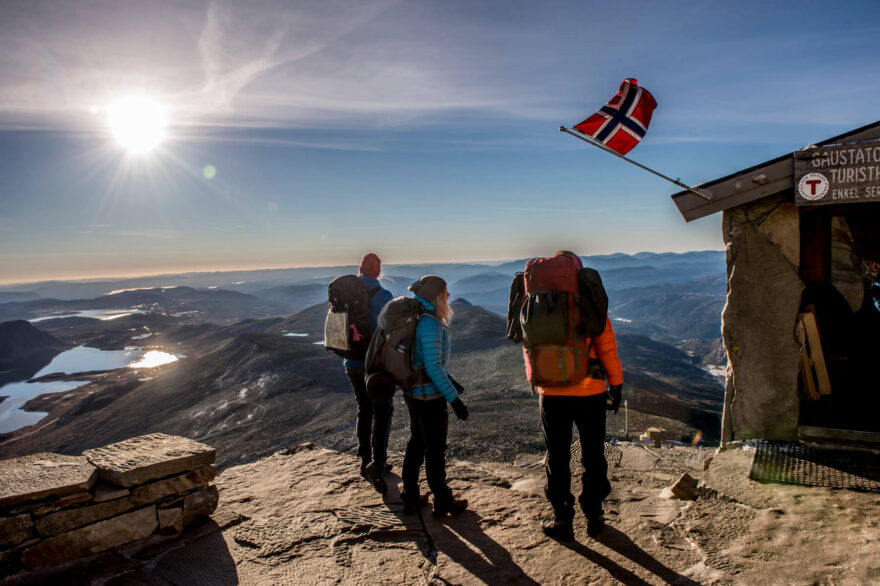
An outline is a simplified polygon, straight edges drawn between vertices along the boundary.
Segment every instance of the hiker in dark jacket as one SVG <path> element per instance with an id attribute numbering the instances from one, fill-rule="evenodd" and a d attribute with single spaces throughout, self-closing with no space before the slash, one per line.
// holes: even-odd
<path id="1" fill-rule="evenodd" d="M 455 498 L 446 481 L 446 464 L 445 455 L 448 426 L 447 402 L 451 405 L 456 416 L 462 420 L 468 419 L 468 411 L 446 370 L 451 352 L 451 342 L 448 329 L 452 316 L 446 282 L 438 276 L 426 275 L 408 287 L 425 309 L 417 325 L 413 359 L 414 366 L 424 369 L 424 383 L 404 392 L 404 398 L 409 411 L 411 436 L 407 445 L 402 472 L 403 486 L 402 498 L 407 512 L 413 512 L 428 500 L 419 493 L 419 471 L 424 461 L 428 485 L 434 494 L 433 513 L 436 518 L 461 512 L 467 508 L 467 500 Z"/>
<path id="2" fill-rule="evenodd" d="M 358 455 L 361 459 L 360 474 L 377 485 L 377 489 L 383 492 L 380 487 L 384 482 L 381 475 L 391 469 L 387 464 L 387 446 L 393 410 L 392 401 L 374 401 L 367 393 L 364 374 L 364 360 L 345 359 L 343 364 L 355 394 L 358 407 L 356 427 L 358 442 Z M 369 316 L 371 331 L 375 331 L 379 314 L 386 303 L 392 299 L 392 294 L 380 286 L 378 281 L 381 271 L 381 261 L 375 253 L 367 253 L 363 258 L 359 267 L 359 276 L 363 281 L 370 295 Z M 386 396 L 393 396 L 390 391 Z"/>

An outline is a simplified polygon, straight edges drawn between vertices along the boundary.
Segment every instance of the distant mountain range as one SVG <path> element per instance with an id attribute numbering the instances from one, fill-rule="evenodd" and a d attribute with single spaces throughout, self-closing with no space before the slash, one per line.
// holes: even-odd
<path id="1" fill-rule="evenodd" d="M 216 445 L 223 465 L 253 459 L 294 441 L 311 440 L 342 450 L 353 446 L 354 402 L 339 359 L 321 346 L 326 306 L 326 285 L 341 268 L 283 270 L 250 272 L 249 292 L 181 286 L 120 291 L 83 299 L 40 298 L 0 303 L 0 320 L 19 319 L 0 325 L 0 340 L 15 341 L 17 350 L 0 349 L 17 381 L 29 377 L 63 349 L 82 344 L 105 349 L 121 349 L 131 345 L 147 345 L 187 356 L 152 373 L 126 369 L 88 376 L 93 381 L 76 390 L 32 399 L 26 408 L 50 413 L 37 434 L 30 428 L 0 436 L 0 455 L 9 456 L 41 450 L 69 453 L 155 430 L 189 436 Z M 585 264 L 599 268 L 607 286 L 626 382 L 632 425 L 664 425 L 676 437 L 689 438 L 700 432 L 705 441 L 718 438 L 723 387 L 702 368 L 703 364 L 717 365 L 720 354 L 720 313 L 724 299 L 723 252 L 700 252 L 680 254 L 611 255 L 585 258 Z M 532 395 L 524 375 L 521 348 L 504 339 L 507 296 L 512 275 L 524 267 L 525 260 L 494 265 L 472 264 L 414 265 L 387 267 L 392 277 L 383 284 L 396 295 L 407 293 L 406 287 L 421 274 L 440 274 L 449 281 L 454 297 L 452 370 L 468 389 L 465 398 L 473 415 L 466 426 L 453 421 L 458 456 L 512 459 L 521 451 L 541 451 L 542 442 Z M 99 312 L 104 310 L 131 313 L 107 321 L 90 317 L 55 317 L 30 324 L 20 319 L 48 318 L 60 312 Z M 61 291 L 65 284 L 45 284 L 31 292 L 36 296 Z M 78 285 L 121 290 L 128 280 Z M 197 275 L 198 279 L 227 280 L 244 273 Z M 405 406 L 399 404 L 395 430 L 406 427 Z M 623 412 L 610 418 L 609 426 L 623 429 Z M 403 431 L 392 433 L 392 445 L 402 450 Z M 297 280 L 277 283 L 282 274 L 296 274 Z M 22 348 L 35 350 L 31 358 L 20 353 Z"/>
<path id="2" fill-rule="evenodd" d="M 60 318 L 79 312 L 99 310 L 129 310 L 162 315 L 189 315 L 189 321 L 226 323 L 249 317 L 261 317 L 284 314 L 290 311 L 289 307 L 285 304 L 234 291 L 219 289 L 198 289 L 182 286 L 129 290 L 88 299 L 65 300 L 50 298 L 42 298 L 30 301 L 13 302 L 0 304 L 0 321 L 19 319 Z"/>
<path id="3" fill-rule="evenodd" d="M 35 283 L 0 286 L 0 294 L 34 295 L 62 300 L 87 299 L 126 289 L 182 286 L 202 289 L 211 287 L 246 293 L 250 293 L 290 285 L 316 283 L 327 284 L 334 276 L 356 273 L 357 265 L 349 266 L 237 271 L 186 273 L 118 279 L 70 281 L 48 281 Z M 659 253 L 643 252 L 632 255 L 622 254 L 587 256 L 582 257 L 585 264 L 603 272 L 608 271 L 619 269 L 633 269 L 636 273 L 645 271 L 644 267 L 669 269 L 667 275 L 644 276 L 641 285 L 649 278 L 653 282 L 681 282 L 687 275 L 681 264 L 690 264 L 695 271 L 690 278 L 712 273 L 724 274 L 724 251 L 700 251 L 682 253 Z M 385 274 L 394 275 L 395 287 L 405 290 L 405 286 L 425 273 L 441 275 L 451 284 L 469 277 L 496 274 L 513 276 L 516 271 L 522 271 L 528 258 L 494 263 L 426 263 L 401 265 L 383 264 Z M 609 288 L 618 288 L 617 283 L 609 282 Z"/>

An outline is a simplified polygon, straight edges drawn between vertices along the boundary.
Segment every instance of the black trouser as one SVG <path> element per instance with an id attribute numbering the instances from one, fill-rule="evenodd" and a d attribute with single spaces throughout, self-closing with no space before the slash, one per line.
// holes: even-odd
<path id="1" fill-rule="evenodd" d="M 367 393 L 364 372 L 356 370 L 345 370 L 354 391 L 358 407 L 356 426 L 356 431 L 359 445 L 357 454 L 365 463 L 371 460 L 379 465 L 384 465 L 387 460 L 387 448 L 393 411 L 393 403 L 389 401 L 374 402 Z"/>
<path id="2" fill-rule="evenodd" d="M 415 399 L 405 395 L 405 400 L 409 411 L 411 436 L 406 448 L 402 472 L 402 477 L 404 486 L 403 497 L 406 503 L 417 503 L 419 496 L 419 471 L 424 461 L 428 485 L 434 495 L 434 509 L 442 509 L 452 502 L 452 493 L 446 482 L 445 455 L 448 426 L 447 402 L 444 397 L 428 400 Z"/>
<path id="3" fill-rule="evenodd" d="M 542 426 L 547 452 L 545 467 L 546 475 L 545 494 L 552 506 L 557 520 L 571 523 L 574 516 L 574 497 L 571 492 L 570 450 L 572 441 L 572 423 L 578 427 L 582 455 L 581 460 L 584 470 L 582 476 L 582 491 L 578 500 L 586 516 L 602 514 L 602 502 L 612 490 L 607 477 L 607 464 L 604 453 L 606 407 L 604 394 L 583 397 L 571 396 L 541 396 L 539 401 Z"/>

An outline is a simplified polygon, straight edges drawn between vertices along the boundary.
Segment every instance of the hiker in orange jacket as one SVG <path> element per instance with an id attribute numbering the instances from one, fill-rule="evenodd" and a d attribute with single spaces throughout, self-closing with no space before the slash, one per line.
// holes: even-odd
<path id="1" fill-rule="evenodd" d="M 563 250 L 550 257 L 531 259 L 512 281 L 508 309 L 507 338 L 516 343 L 522 343 L 527 377 L 539 394 L 540 415 L 547 452 L 545 462 L 545 494 L 553 507 L 554 518 L 543 523 L 543 530 L 548 536 L 567 541 L 573 540 L 574 497 L 571 493 L 570 451 L 573 425 L 577 426 L 580 438 L 583 468 L 582 491 L 578 500 L 587 518 L 588 534 L 595 537 L 604 525 L 602 502 L 610 492 L 604 449 L 606 409 L 617 410 L 621 401 L 623 377 L 613 328 L 607 315 L 608 299 L 598 272 L 584 266 L 580 257 L 572 252 Z M 606 378 L 610 388 L 606 392 Z"/>
<path id="2" fill-rule="evenodd" d="M 549 536 L 569 541 L 573 540 L 574 497 L 571 493 L 570 451 L 572 440 L 572 424 L 577 426 L 581 444 L 582 490 L 578 500 L 587 520 L 588 535 L 595 537 L 604 526 L 602 503 L 612 489 L 607 476 L 607 464 L 604 453 L 606 409 L 617 412 L 622 396 L 622 367 L 618 357 L 616 340 L 610 320 L 606 317 L 605 329 L 600 335 L 586 342 L 594 366 L 583 380 L 571 386 L 547 388 L 538 386 L 541 423 L 547 451 L 545 463 L 546 480 L 545 493 L 553 508 L 554 520 L 544 522 L 543 530 Z M 606 377 L 610 389 L 606 392 Z"/>

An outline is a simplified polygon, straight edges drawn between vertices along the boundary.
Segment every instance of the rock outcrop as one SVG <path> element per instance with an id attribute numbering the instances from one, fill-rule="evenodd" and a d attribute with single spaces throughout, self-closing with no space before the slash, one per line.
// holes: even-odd
<path id="1" fill-rule="evenodd" d="M 159 433 L 131 439 L 85 452 L 82 456 L 67 456 L 45 453 L 0 461 L 0 576 L 19 573 L 19 579 L 28 580 L 30 571 L 71 561 L 110 549 L 133 545 L 155 534 L 176 535 L 197 520 L 213 512 L 217 506 L 218 494 L 216 487 L 210 484 L 216 475 L 214 448 L 183 438 Z"/>
<path id="2" fill-rule="evenodd" d="M 70 347 L 70 344 L 63 342 L 52 335 L 41 330 L 24 320 L 0 322 L 0 385 L 29 378 L 49 363 L 57 354 Z"/>
<path id="3" fill-rule="evenodd" d="M 794 205 L 776 196 L 724 211 L 722 228 L 727 249 L 728 279 L 727 303 L 724 309 L 722 330 L 728 364 L 722 436 L 724 440 L 761 437 L 767 439 L 788 440 L 797 438 L 798 408 L 798 374 L 801 346 L 794 336 L 804 286 L 798 274 L 800 247 L 798 212 Z"/>

